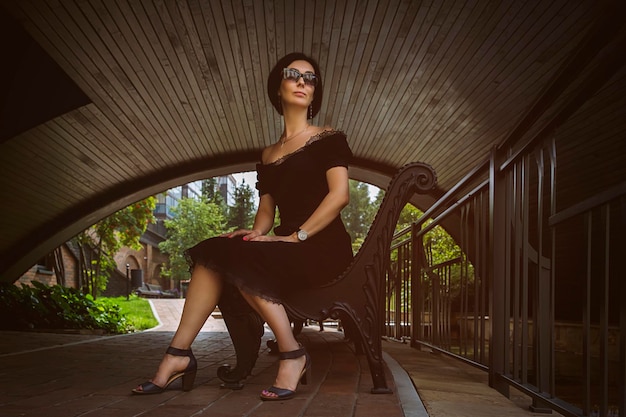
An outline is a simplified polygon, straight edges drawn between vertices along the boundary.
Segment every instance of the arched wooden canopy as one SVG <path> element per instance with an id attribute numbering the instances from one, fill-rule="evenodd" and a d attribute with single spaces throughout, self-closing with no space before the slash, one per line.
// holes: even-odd
<path id="1" fill-rule="evenodd" d="M 597 142 L 601 164 L 587 173 L 608 178 L 617 171 L 623 173 L 623 134 L 625 130 L 624 7 L 620 1 L 344 1 L 92 0 L 1 0 L 0 7 L 2 66 L 0 114 L 0 188 L 6 197 L 0 208 L 0 280 L 11 282 L 48 251 L 100 219 L 134 201 L 176 185 L 210 176 L 254 169 L 259 149 L 278 139 L 282 125 L 266 96 L 266 77 L 275 60 L 290 51 L 303 51 L 320 62 L 325 86 L 324 106 L 314 122 L 346 131 L 356 158 L 350 176 L 384 188 L 395 169 L 409 162 L 424 161 L 436 168 L 440 190 L 416 203 L 426 209 L 438 193 L 451 187 L 495 148 L 505 150 L 542 135 L 556 135 L 569 144 Z M 572 146 L 570 162 L 580 157 Z"/>

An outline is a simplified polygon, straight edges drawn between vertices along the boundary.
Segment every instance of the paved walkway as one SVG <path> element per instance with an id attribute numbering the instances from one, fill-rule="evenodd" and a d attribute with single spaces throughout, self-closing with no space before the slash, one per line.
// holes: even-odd
<path id="1" fill-rule="evenodd" d="M 515 393 L 510 401 L 488 387 L 484 373 L 445 357 L 416 350 L 400 343 L 384 342 L 388 382 L 394 394 L 376 395 L 370 393 L 371 379 L 366 360 L 361 356 L 355 356 L 351 346 L 344 342 L 342 333 L 329 329 L 320 333 L 314 325 L 305 329 L 299 338 L 312 355 L 313 365 L 309 385 L 300 385 L 296 399 L 283 402 L 261 402 L 258 397 L 259 391 L 272 384 L 277 368 L 277 356 L 269 355 L 264 342 L 253 376 L 247 379 L 243 391 L 222 390 L 215 370 L 223 363 L 235 364 L 234 353 L 222 319 L 210 318 L 192 347 L 199 362 L 199 370 L 194 389 L 185 393 L 175 383 L 163 394 L 151 396 L 130 396 L 131 388 L 151 377 L 175 329 L 182 306 L 182 300 L 154 300 L 154 307 L 162 324 L 155 329 L 131 335 L 109 336 L 23 332 L 0 332 L 0 417 L 35 416 L 117 416 L 174 416 L 371 417 L 444 417 L 456 416 L 479 417 L 519 417 L 536 415 L 527 411 L 528 399 Z M 273 337 L 269 331 L 264 336 L 265 341 Z"/>

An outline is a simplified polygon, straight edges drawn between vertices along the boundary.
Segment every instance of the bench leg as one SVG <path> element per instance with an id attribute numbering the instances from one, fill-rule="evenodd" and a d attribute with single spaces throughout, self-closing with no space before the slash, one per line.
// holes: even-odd
<path id="1" fill-rule="evenodd" d="M 362 341 L 362 337 L 358 328 L 352 320 L 345 320 L 345 324 L 343 326 L 344 330 L 343 330 L 346 340 L 354 344 L 355 352 L 356 355 L 364 355 L 364 349 Z"/>
<path id="2" fill-rule="evenodd" d="M 371 394 L 391 394 L 392 390 L 388 388 L 384 372 L 384 365 L 382 359 L 376 360 L 373 359 L 368 356 L 368 362 L 370 369 L 374 386 L 371 390 Z"/>
<path id="3" fill-rule="evenodd" d="M 372 378 L 373 386 L 370 393 L 377 394 L 389 394 L 393 392 L 388 388 L 384 371 L 384 363 L 382 357 L 382 344 L 380 336 L 375 332 L 372 334 L 365 332 L 356 324 L 357 322 L 349 313 L 346 319 L 342 320 L 345 330 L 346 336 L 355 343 L 355 350 L 358 355 L 365 353 Z"/>
<path id="4" fill-rule="evenodd" d="M 222 388 L 239 389 L 243 388 L 242 380 L 249 376 L 257 360 L 262 336 L 264 332 L 263 321 L 260 317 L 247 303 L 236 288 L 231 285 L 226 285 L 223 290 L 219 305 L 236 353 L 237 363 L 234 368 L 227 364 L 218 367 L 217 375 L 223 381 Z"/>
<path id="5" fill-rule="evenodd" d="M 302 330 L 304 325 L 304 321 L 300 320 L 292 319 L 293 333 L 294 337 L 296 337 L 300 334 Z M 266 342 L 267 347 L 270 349 L 270 354 L 279 354 L 278 344 L 275 339 L 271 339 Z"/>

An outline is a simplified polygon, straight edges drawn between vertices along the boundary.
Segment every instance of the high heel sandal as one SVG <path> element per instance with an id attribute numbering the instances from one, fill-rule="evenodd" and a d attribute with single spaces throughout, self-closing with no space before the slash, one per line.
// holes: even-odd
<path id="1" fill-rule="evenodd" d="M 171 346 L 167 348 L 166 353 L 175 356 L 184 357 L 188 357 L 190 360 L 185 370 L 176 372 L 170 376 L 164 386 L 159 386 L 149 381 L 144 382 L 136 388 L 131 391 L 135 394 L 140 394 L 144 395 L 151 394 L 156 394 L 164 392 L 171 383 L 180 378 L 182 378 L 182 385 L 183 391 L 189 391 L 193 388 L 193 384 L 197 373 L 197 362 L 190 348 L 186 350 L 175 348 Z"/>
<path id="2" fill-rule="evenodd" d="M 301 372 L 298 384 L 301 382 L 303 385 L 307 385 L 307 373 L 309 372 L 311 364 L 311 359 L 308 353 L 304 347 L 293 351 L 279 353 L 279 360 L 283 360 L 296 359 L 303 356 L 306 358 L 305 365 Z M 295 396 L 296 392 L 288 389 L 279 388 L 275 386 L 272 386 L 265 391 L 275 394 L 275 396 L 268 396 L 261 393 L 260 398 L 265 401 L 279 401 L 291 399 Z"/>

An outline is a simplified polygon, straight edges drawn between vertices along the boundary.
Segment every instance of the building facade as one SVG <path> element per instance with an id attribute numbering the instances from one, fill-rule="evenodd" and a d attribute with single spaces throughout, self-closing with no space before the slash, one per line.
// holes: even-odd
<path id="1" fill-rule="evenodd" d="M 141 246 L 140 250 L 124 247 L 119 250 L 114 257 L 117 266 L 109 278 L 108 284 L 104 295 L 109 296 L 125 295 L 134 289 L 138 282 L 160 285 L 165 290 L 178 289 L 178 282 L 161 277 L 161 271 L 168 261 L 168 257 L 159 250 L 158 244 L 166 239 L 166 232 L 165 221 L 174 217 L 173 210 L 178 204 L 181 199 L 188 198 L 200 199 L 203 194 L 203 186 L 207 187 L 207 182 L 200 180 L 169 189 L 156 196 L 157 201 L 154 213 L 156 223 L 150 224 L 140 239 Z M 17 280 L 16 285 L 22 284 L 29 285 L 33 280 L 49 285 L 59 284 L 77 289 L 80 285 L 80 255 L 77 249 L 70 242 L 66 243 L 51 253 L 42 258 Z M 238 182 L 232 174 L 215 178 L 214 184 L 215 188 L 214 192 L 219 193 L 228 206 L 234 205 L 233 195 Z"/>

